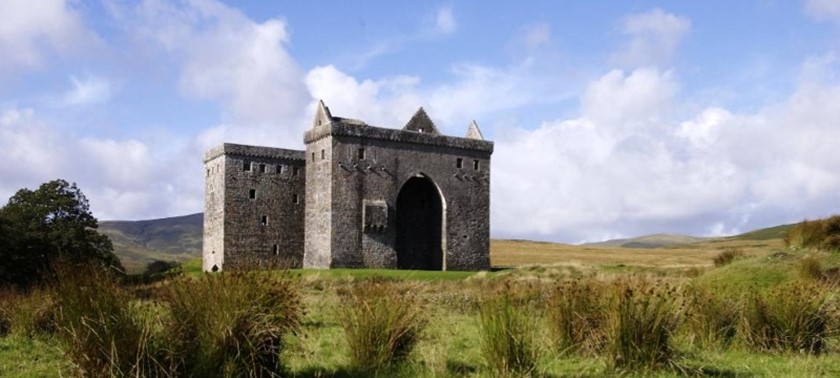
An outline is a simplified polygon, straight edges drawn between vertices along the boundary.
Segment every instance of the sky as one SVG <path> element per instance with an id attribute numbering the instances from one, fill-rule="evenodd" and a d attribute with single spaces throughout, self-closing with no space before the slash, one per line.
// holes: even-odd
<path id="1" fill-rule="evenodd" d="M 401 128 L 421 105 L 444 134 L 462 136 L 473 119 L 495 146 L 491 170 L 491 235 L 495 238 L 519 238 L 575 243 L 659 233 L 721 236 L 840 213 L 840 7 L 840 0 L 597 1 L 295 2 L 189 0 L 1 0 L 0 9 L 0 117 L 0 199 L 58 177 L 79 184 L 99 220 L 137 220 L 182 215 L 203 211 L 202 152 L 225 141 L 303 150 L 303 132 L 310 126 L 317 99 L 323 99 L 334 115 L 360 119 L 379 127 Z"/>

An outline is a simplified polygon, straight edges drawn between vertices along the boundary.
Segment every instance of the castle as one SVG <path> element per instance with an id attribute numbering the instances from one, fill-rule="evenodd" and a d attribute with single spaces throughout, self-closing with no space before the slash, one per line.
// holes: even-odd
<path id="1" fill-rule="evenodd" d="M 489 248 L 490 166 L 493 143 L 484 140 L 475 122 L 470 123 L 465 138 L 442 136 L 422 107 L 401 130 L 375 127 L 358 120 L 334 117 L 322 101 L 318 103 L 312 126 L 304 135 L 305 151 L 224 143 L 204 153 L 206 176 L 204 217 L 203 270 L 208 271 L 281 267 L 327 268 L 387 268 L 437 270 L 485 270 L 490 268 Z"/>

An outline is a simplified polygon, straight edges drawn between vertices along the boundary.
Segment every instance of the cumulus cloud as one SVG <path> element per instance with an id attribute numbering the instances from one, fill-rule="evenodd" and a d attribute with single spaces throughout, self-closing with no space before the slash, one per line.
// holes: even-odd
<path id="1" fill-rule="evenodd" d="M 305 127 L 304 110 L 311 100 L 303 81 L 303 73 L 286 49 L 289 39 L 289 34 L 284 20 L 272 18 L 262 22 L 256 22 L 235 9 L 211 0 L 164 2 L 147 0 L 133 9 L 124 9 L 112 5 L 112 15 L 126 21 L 128 30 L 154 42 L 174 58 L 179 68 L 179 88 L 184 95 L 198 99 L 218 101 L 222 104 L 227 121 L 204 135 L 204 140 L 218 134 L 230 141 L 247 142 L 267 141 L 279 144 L 299 143 L 300 134 Z"/>
<path id="2" fill-rule="evenodd" d="M 836 122 L 840 117 L 840 109 L 832 105 L 840 101 L 840 85 L 819 85 L 805 82 L 786 100 L 753 113 L 738 114 L 719 107 L 709 107 L 685 119 L 667 110 L 679 107 L 678 86 L 673 73 L 649 68 L 630 71 L 610 71 L 591 83 L 581 97 L 580 117 L 545 122 L 535 130 L 517 130 L 496 138 L 493 179 L 493 228 L 497 236 L 506 234 L 571 241 L 588 241 L 666 231 L 715 235 L 731 233 L 812 217 L 831 215 L 840 199 L 840 180 L 835 173 L 840 161 L 833 145 L 840 137 Z"/>
<path id="3" fill-rule="evenodd" d="M 33 109 L 9 108 L 0 111 L 0 150 L 4 151 L 5 164 L 0 167 L 0 197 L 5 201 L 18 190 L 25 187 L 33 189 L 42 183 L 58 178 L 78 183 L 90 201 L 95 215 L 102 219 L 152 218 L 190 212 L 201 208 L 200 175 L 185 175 L 179 162 L 185 160 L 185 156 L 153 151 L 146 142 L 134 139 L 118 140 L 103 138 L 81 137 L 62 131 L 58 127 L 42 120 Z"/>
<path id="4" fill-rule="evenodd" d="M 683 38 L 691 31 L 691 22 L 687 18 L 666 12 L 657 8 L 644 13 L 630 15 L 625 17 L 621 31 L 631 39 L 613 56 L 613 60 L 620 65 L 628 67 L 635 67 L 649 65 L 661 65 L 669 62 Z"/>
<path id="5" fill-rule="evenodd" d="M 19 69 L 28 69 L 40 67 L 45 64 L 45 58 L 53 53 L 64 54 L 71 53 L 73 49 L 95 40 L 95 36 L 86 29 L 80 16 L 76 10 L 64 0 L 49 0 L 39 1 L 36 6 L 31 1 L 23 0 L 8 0 L 0 2 L 0 12 L 3 16 L 3 21 L 0 25 L 0 58 L 0 79 Z"/>

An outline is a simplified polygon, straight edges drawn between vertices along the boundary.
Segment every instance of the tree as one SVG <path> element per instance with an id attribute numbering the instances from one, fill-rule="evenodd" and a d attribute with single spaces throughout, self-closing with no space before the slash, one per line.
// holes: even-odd
<path id="1" fill-rule="evenodd" d="M 96 262 L 122 271 L 122 266 L 113 251 L 112 243 L 108 237 L 97 232 L 98 224 L 97 219 L 90 213 L 88 200 L 76 185 L 59 179 L 42 184 L 35 192 L 25 188 L 18 191 L 0 211 L 0 283 L 23 285 L 27 285 L 39 282 L 57 260 L 61 260 L 73 263 L 80 262 Z"/>

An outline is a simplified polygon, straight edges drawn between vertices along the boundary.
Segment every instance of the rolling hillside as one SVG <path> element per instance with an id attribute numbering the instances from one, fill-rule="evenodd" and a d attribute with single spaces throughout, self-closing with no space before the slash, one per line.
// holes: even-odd
<path id="1" fill-rule="evenodd" d="M 724 248 L 740 248 L 749 253 L 753 250 L 782 247 L 781 240 L 790 225 L 783 225 L 749 232 L 741 235 L 722 238 L 703 238 L 680 235 L 660 234 L 581 245 L 515 240 L 491 240 L 491 257 L 493 266 L 502 266 L 580 262 L 585 263 L 596 261 L 616 264 L 685 266 L 711 264 L 711 259 Z M 138 221 L 100 221 L 100 232 L 110 237 L 114 244 L 115 251 L 128 271 L 133 273 L 143 271 L 148 263 L 158 260 L 183 262 L 200 256 L 203 230 L 203 214 L 199 213 L 178 217 Z"/>
<path id="2" fill-rule="evenodd" d="M 203 213 L 168 218 L 138 221 L 101 221 L 99 231 L 109 237 L 114 245 L 115 252 L 129 272 L 138 272 L 143 270 L 147 264 L 155 260 L 174 261 L 182 262 L 200 256 L 202 243 L 203 221 Z"/>

